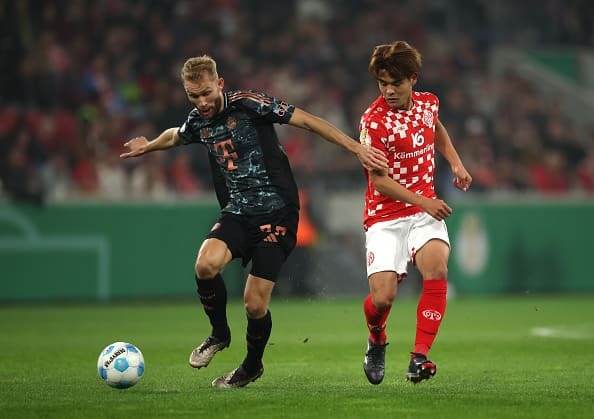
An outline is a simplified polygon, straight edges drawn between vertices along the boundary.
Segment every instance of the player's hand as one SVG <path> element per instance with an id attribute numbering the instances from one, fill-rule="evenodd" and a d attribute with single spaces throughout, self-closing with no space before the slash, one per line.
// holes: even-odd
<path id="1" fill-rule="evenodd" d="M 375 148 L 371 146 L 361 145 L 357 154 L 357 156 L 361 163 L 364 168 L 371 171 L 378 171 L 382 172 L 387 170 L 388 164 L 388 160 L 382 152 Z"/>
<path id="2" fill-rule="evenodd" d="M 126 158 L 139 156 L 145 154 L 147 151 L 147 146 L 149 142 L 144 136 L 136 137 L 131 139 L 125 143 L 124 142 L 124 147 L 127 147 L 130 151 L 120 154 L 120 158 Z"/>
<path id="3" fill-rule="evenodd" d="M 459 166 L 451 168 L 454 174 L 453 185 L 457 188 L 463 191 L 467 191 L 470 186 L 472 182 L 472 178 L 470 174 L 466 170 L 463 166 Z"/>
<path id="4" fill-rule="evenodd" d="M 439 221 L 443 220 L 448 217 L 452 214 L 452 210 L 446 203 L 446 202 L 440 199 L 432 199 L 426 198 L 423 203 L 423 209 L 430 215 L 434 218 Z"/>

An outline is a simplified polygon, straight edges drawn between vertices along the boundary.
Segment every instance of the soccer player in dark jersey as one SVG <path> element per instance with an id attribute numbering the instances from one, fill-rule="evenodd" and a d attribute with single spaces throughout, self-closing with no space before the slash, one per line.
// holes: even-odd
<path id="1" fill-rule="evenodd" d="M 382 151 L 389 160 L 389 170 L 371 170 L 367 172 L 368 186 L 365 197 L 364 224 L 366 239 L 367 273 L 370 292 L 364 302 L 364 313 L 369 331 L 364 367 L 365 374 L 372 384 L 380 384 L 384 377 L 386 342 L 386 322 L 397 293 L 398 285 L 406 276 L 408 263 L 414 263 L 422 275 L 423 287 L 417 309 L 416 337 L 406 378 L 414 384 L 432 377 L 436 371 L 436 365 L 426 358 L 436 336 L 445 311 L 447 286 L 447 266 L 450 250 L 448 234 L 444 220 L 453 212 L 446 202 L 437 197 L 434 189 L 435 151 L 439 151 L 448 162 L 454 176 L 453 183 L 459 190 L 466 191 L 473 180 L 463 165 L 445 128 L 438 118 L 439 100 L 433 93 L 413 91 L 421 66 L 421 53 L 402 40 L 391 44 L 376 46 L 369 64 L 369 71 L 377 81 L 380 95 L 363 114 L 360 125 L 360 141 Z"/>
<path id="2" fill-rule="evenodd" d="M 206 367 L 217 352 L 229 346 L 231 334 L 226 315 L 227 294 L 221 271 L 233 258 L 241 258 L 245 266 L 251 260 L 252 266 L 245 285 L 244 298 L 247 320 L 247 354 L 239 367 L 213 381 L 212 386 L 225 388 L 242 387 L 259 378 L 263 373 L 262 357 L 272 329 L 272 318 L 268 308 L 271 294 L 282 265 L 296 244 L 299 207 L 298 191 L 288 159 L 280 145 L 273 124 L 288 124 L 311 131 L 355 154 L 367 170 L 381 170 L 387 168 L 387 160 L 383 154 L 350 138 L 328 122 L 283 101 L 263 93 L 248 91 L 223 92 L 224 80 L 218 76 L 215 60 L 205 55 L 188 59 L 182 67 L 181 77 L 188 99 L 195 107 L 181 126 L 167 129 L 151 141 L 143 137 L 132 138 L 123 145 L 130 150 L 120 155 L 123 159 L 184 144 L 199 143 L 207 148 L 216 195 L 222 209 L 220 217 L 200 247 L 195 264 L 197 290 L 203 307 L 212 327 L 211 334 L 190 355 L 190 366 L 197 368 Z"/>

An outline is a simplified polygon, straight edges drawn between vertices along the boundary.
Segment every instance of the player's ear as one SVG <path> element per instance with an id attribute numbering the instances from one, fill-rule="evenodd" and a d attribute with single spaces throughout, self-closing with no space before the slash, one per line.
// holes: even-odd
<path id="1" fill-rule="evenodd" d="M 224 86 L 224 80 L 221 76 L 221 78 L 219 78 L 217 83 L 219 88 L 222 90 Z"/>
<path id="2" fill-rule="evenodd" d="M 410 79 L 411 81 L 412 86 L 414 86 L 418 80 L 418 73 L 413 73 L 413 74 Z"/>

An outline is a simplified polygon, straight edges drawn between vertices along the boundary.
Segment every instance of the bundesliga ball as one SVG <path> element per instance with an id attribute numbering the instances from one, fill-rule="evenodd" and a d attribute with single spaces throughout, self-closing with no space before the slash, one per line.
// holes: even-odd
<path id="1" fill-rule="evenodd" d="M 144 359 L 140 350 L 135 346 L 129 343 L 123 342 L 116 342 L 109 345 L 100 353 L 97 364 L 98 372 L 99 377 L 107 384 L 112 387 L 123 389 L 128 388 L 136 384 L 142 377 L 144 373 Z"/>

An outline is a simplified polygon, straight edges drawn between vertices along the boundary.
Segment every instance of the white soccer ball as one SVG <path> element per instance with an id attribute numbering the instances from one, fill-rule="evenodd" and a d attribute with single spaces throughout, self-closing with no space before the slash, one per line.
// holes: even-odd
<path id="1" fill-rule="evenodd" d="M 145 365 L 143 356 L 141 352 L 135 345 L 124 342 L 116 342 L 105 347 L 99 356 L 97 364 L 98 372 L 99 377 L 107 384 L 112 387 L 123 389 L 128 388 L 136 384 L 142 377 L 144 373 Z"/>

